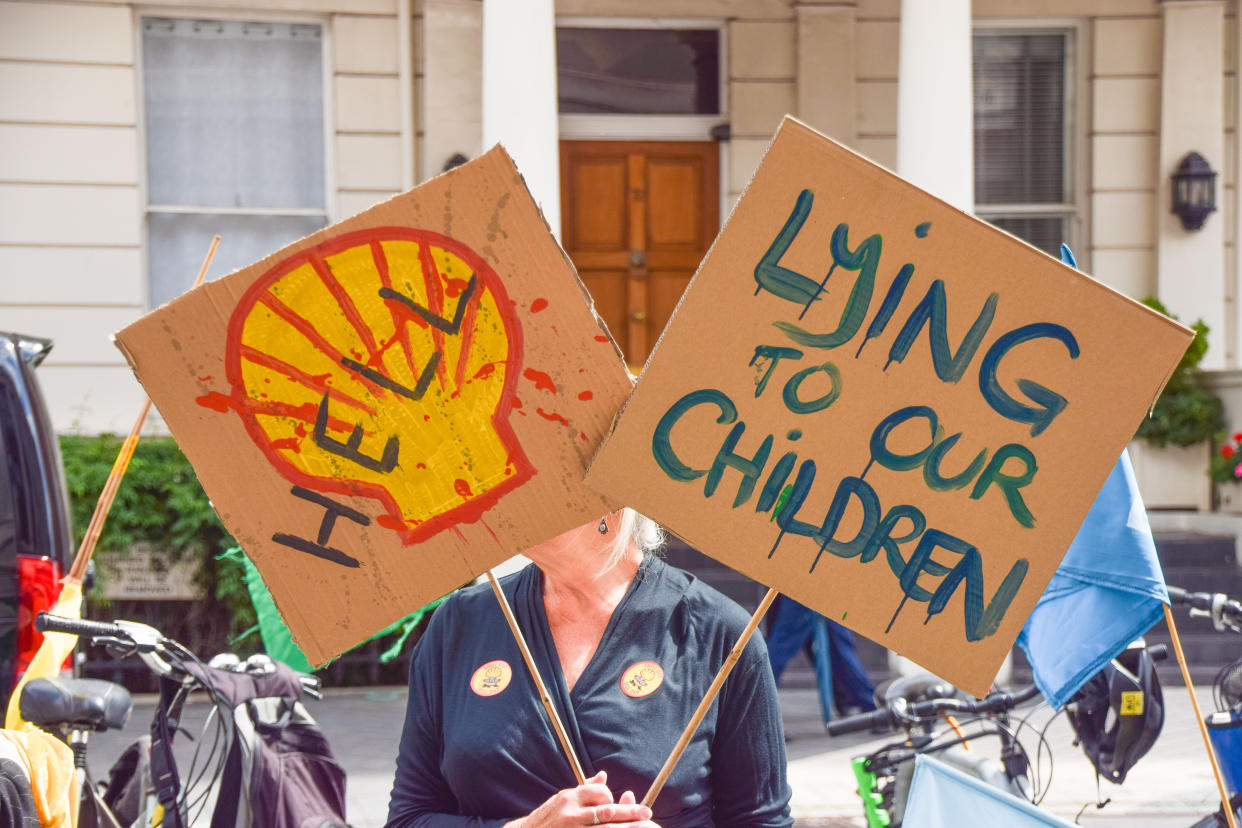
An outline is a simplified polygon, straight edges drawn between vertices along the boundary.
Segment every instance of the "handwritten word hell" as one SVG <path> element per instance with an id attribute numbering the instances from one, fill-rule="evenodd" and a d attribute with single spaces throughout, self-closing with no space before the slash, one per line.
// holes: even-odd
<path id="1" fill-rule="evenodd" d="M 271 537 L 274 542 L 346 567 L 358 568 L 359 561 L 338 548 L 327 546 L 337 518 L 344 517 L 362 526 L 370 525 L 370 518 L 358 511 L 301 486 L 291 488 L 292 495 L 324 507 L 325 511 L 315 541 L 287 533 L 276 533 Z M 328 436 L 330 394 L 325 392 L 317 412 L 313 435 L 314 442 L 326 451 L 367 469 L 387 474 L 398 466 L 400 446 L 398 435 L 388 437 L 381 457 L 375 458 L 364 454 L 361 449 L 364 429 L 356 423 L 345 443 Z M 451 319 L 443 317 L 424 307 L 405 295 L 386 287 L 379 290 L 380 297 L 398 300 L 431 326 L 452 336 L 460 334 L 464 312 L 475 289 L 477 276 L 472 274 L 459 299 L 455 314 Z M 436 350 L 429 359 L 414 389 L 407 388 L 388 377 L 352 359 L 342 357 L 341 362 L 344 367 L 410 399 L 419 400 L 426 394 L 435 370 L 443 356 L 442 350 Z"/>
<path id="2" fill-rule="evenodd" d="M 927 515 L 911 504 L 895 504 L 884 510 L 876 490 L 863 478 L 874 463 L 897 472 L 921 470 L 924 485 L 936 492 L 969 489 L 970 500 L 980 500 L 990 489 L 1001 493 L 1015 522 L 1028 529 L 1036 522 L 1021 492 L 1035 480 L 1038 468 L 1034 452 L 1017 442 L 979 451 L 960 473 L 946 474 L 942 465 L 964 433 L 948 433 L 939 415 L 927 405 L 906 405 L 883 418 L 870 433 L 868 465 L 856 476 L 842 476 L 820 521 L 804 519 L 817 469 L 815 461 L 790 448 L 769 466 L 776 437 L 769 433 L 753 448 L 739 452 L 746 426 L 734 401 L 723 391 L 707 388 L 689 392 L 667 409 L 652 434 L 652 453 L 659 468 L 672 479 L 684 483 L 704 478 L 703 496 L 710 499 L 718 490 L 726 468 L 741 473 L 731 508 L 738 509 L 755 497 L 755 512 L 772 512 L 780 532 L 768 556 L 773 556 L 786 534 L 810 538 L 820 545 L 808 571 L 814 572 L 824 552 L 868 564 L 881 553 L 904 594 L 885 632 L 910 599 L 927 605 L 925 622 L 942 612 L 959 589 L 965 587 L 963 606 L 966 639 L 975 642 L 995 633 L 1030 568 L 1028 559 L 1017 558 L 985 606 L 982 555 L 974 544 L 929 525 Z M 755 269 L 756 295 L 763 291 L 802 307 L 796 322 L 773 322 L 795 346 L 763 344 L 756 346 L 749 365 L 758 368 L 754 397 L 762 396 L 774 378 L 784 378 L 779 394 L 786 411 L 807 416 L 828 409 L 842 395 L 842 375 L 835 362 L 804 361 L 807 349 L 835 350 L 863 334 L 853 356 L 857 359 L 868 342 L 882 336 L 892 321 L 916 270 L 912 263 L 902 264 L 863 333 L 871 307 L 883 243 L 881 234 L 870 235 L 851 250 L 846 223 L 837 224 L 827 245 L 832 260 L 825 277 L 817 281 L 779 264 L 811 213 L 814 195 L 803 189 L 791 213 Z M 978 366 L 978 390 L 991 409 L 1004 418 L 1030 426 L 1032 438 L 1046 430 L 1069 403 L 1064 396 L 1027 378 L 1014 383 L 1025 399 L 1012 396 L 997 380 L 1003 360 L 1019 345 L 1042 338 L 1061 342 L 1071 359 L 1079 357 L 1079 344 L 1068 328 L 1039 321 L 1003 333 L 990 344 Z M 894 337 L 883 369 L 905 360 L 925 328 L 937 380 L 957 384 L 965 375 L 992 325 L 1000 295 L 991 292 L 955 351 L 948 339 L 948 299 L 943 279 L 934 279 Z M 687 459 L 674 443 L 673 428 L 684 416 L 703 405 L 712 408 L 717 425 L 729 426 L 712 461 Z M 820 298 L 828 280 L 837 269 L 857 273 L 835 331 L 813 332 L 802 321 Z M 894 451 L 889 437 L 900 428 L 918 433 L 921 422 L 929 435 L 916 451 Z M 843 520 L 852 502 L 862 519 L 854 537 L 841 537 Z M 784 437 L 792 445 L 803 437 L 802 429 L 793 428 Z M 939 549 L 957 556 L 950 564 L 933 557 Z M 926 223 L 915 230 L 920 238 L 929 232 Z"/>

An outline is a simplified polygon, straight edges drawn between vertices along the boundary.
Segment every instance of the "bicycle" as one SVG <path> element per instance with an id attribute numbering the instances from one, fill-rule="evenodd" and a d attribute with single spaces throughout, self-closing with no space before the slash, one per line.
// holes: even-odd
<path id="1" fill-rule="evenodd" d="M 226 654 L 205 664 L 188 648 L 147 625 L 129 621 L 104 622 L 38 614 L 35 626 L 40 631 L 76 634 L 93 645 L 104 645 L 116 657 L 137 657 L 160 681 L 160 695 L 149 733 L 125 750 L 110 771 L 107 783 L 92 778 L 86 765 L 90 733 L 124 727 L 132 709 L 132 699 L 123 686 L 96 679 L 35 679 L 25 686 L 19 704 L 24 719 L 62 738 L 73 750 L 75 771 L 82 783 L 78 828 L 163 825 L 167 828 L 182 828 L 209 819 L 213 828 L 252 826 L 313 825 L 317 828 L 345 827 L 345 773 L 335 761 L 325 738 L 300 700 L 305 696 L 321 698 L 319 678 L 294 671 L 262 655 L 243 661 Z M 205 692 L 212 706 L 183 780 L 172 750 L 186 700 L 196 691 Z"/>
<path id="2" fill-rule="evenodd" d="M 877 710 L 830 721 L 827 727 L 829 736 L 865 731 L 883 732 L 898 728 L 905 730 L 905 739 L 886 744 L 867 755 L 854 758 L 852 764 L 868 828 L 897 828 L 902 822 L 917 755 L 934 754 L 939 759 L 998 788 L 1030 801 L 1037 801 L 1030 774 L 1030 759 L 1017 737 L 1017 729 L 1010 726 L 1009 712 L 1040 694 L 1033 685 L 1015 693 L 994 691 L 978 701 L 962 698 L 954 687 L 929 674 L 899 678 L 877 689 Z M 1001 738 L 1000 760 L 966 748 L 966 742 L 994 736 Z M 949 729 L 937 731 L 938 723 L 948 721 Z M 974 717 L 964 722 L 957 721 L 956 716 Z M 973 726 L 974 732 L 968 735 L 965 729 Z"/>
<path id="3" fill-rule="evenodd" d="M 1238 818 L 1242 818 L 1242 658 L 1220 670 L 1213 683 L 1213 695 L 1216 711 L 1205 717 L 1209 735 L 1227 788 L 1230 792 L 1230 804 Z M 1223 593 L 1195 592 L 1169 585 L 1170 606 L 1175 607 L 1187 607 L 1192 617 L 1209 618 L 1217 632 L 1242 633 L 1242 603 Z M 1223 828 L 1227 823 L 1223 806 L 1214 813 L 1194 823 L 1192 828 Z"/>

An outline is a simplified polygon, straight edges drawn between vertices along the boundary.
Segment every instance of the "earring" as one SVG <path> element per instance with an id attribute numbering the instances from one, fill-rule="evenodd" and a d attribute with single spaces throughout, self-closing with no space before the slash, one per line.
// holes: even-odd
<path id="1" fill-rule="evenodd" d="M 600 522 L 598 526 L 598 530 L 601 535 L 607 534 L 609 530 L 607 525 L 606 518 L 601 518 Z"/>

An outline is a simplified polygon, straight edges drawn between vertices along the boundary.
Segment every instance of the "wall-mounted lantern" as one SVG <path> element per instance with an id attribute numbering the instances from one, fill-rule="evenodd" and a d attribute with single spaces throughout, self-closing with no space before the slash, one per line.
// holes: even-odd
<path id="1" fill-rule="evenodd" d="M 1200 229 L 1209 214 L 1216 210 L 1215 197 L 1215 187 L 1217 174 L 1203 157 L 1196 152 L 1190 152 L 1182 160 L 1172 175 L 1172 212 L 1180 218 L 1185 229 L 1189 231 Z"/>

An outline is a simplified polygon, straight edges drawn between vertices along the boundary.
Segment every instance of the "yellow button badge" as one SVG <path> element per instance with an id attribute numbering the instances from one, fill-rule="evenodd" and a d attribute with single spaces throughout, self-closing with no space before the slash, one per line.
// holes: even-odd
<path id="1" fill-rule="evenodd" d="M 652 661 L 641 661 L 629 667 L 623 672 L 620 683 L 622 691 L 631 698 L 639 698 L 647 696 L 653 693 L 661 686 L 664 676 L 664 672 L 660 665 Z"/>
<path id="2" fill-rule="evenodd" d="M 493 660 L 482 665 L 473 674 L 470 681 L 470 686 L 473 692 L 482 697 L 489 697 L 497 695 L 507 688 L 512 678 L 512 670 L 509 664 L 503 660 Z"/>

